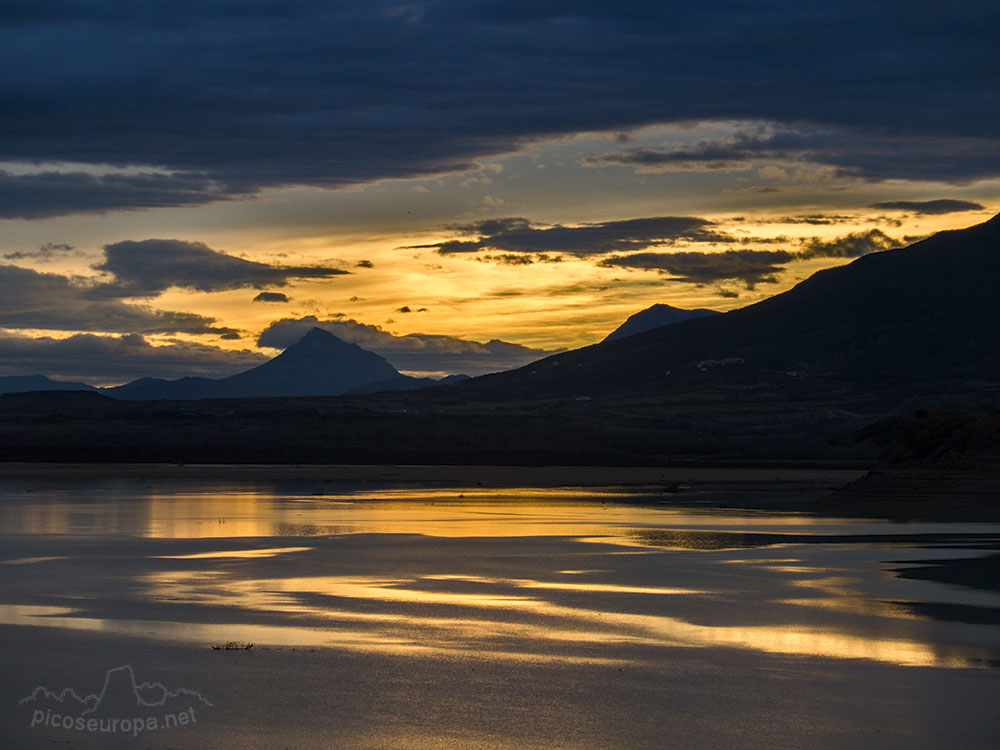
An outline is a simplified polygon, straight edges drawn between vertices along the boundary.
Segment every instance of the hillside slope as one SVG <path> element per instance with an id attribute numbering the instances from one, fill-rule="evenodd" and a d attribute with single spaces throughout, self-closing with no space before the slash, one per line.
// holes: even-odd
<path id="1" fill-rule="evenodd" d="M 821 271 L 784 293 L 727 314 L 686 321 L 547 358 L 516 371 L 474 379 L 468 386 L 496 398 L 508 398 L 514 390 L 523 396 L 561 393 L 656 393 L 684 386 L 686 374 L 702 372 L 774 371 L 798 378 L 843 380 L 858 384 L 892 385 L 896 383 L 1000 379 L 1000 313 L 995 280 L 1000 272 L 1000 216 L 968 229 L 944 232 L 908 247 L 864 256 L 847 265 Z"/>

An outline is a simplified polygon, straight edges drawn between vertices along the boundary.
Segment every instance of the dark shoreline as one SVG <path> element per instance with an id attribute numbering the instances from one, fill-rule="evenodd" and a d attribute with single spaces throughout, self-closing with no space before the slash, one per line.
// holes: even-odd
<path id="1" fill-rule="evenodd" d="M 430 483 L 503 487 L 669 486 L 676 484 L 789 484 L 814 483 L 839 485 L 862 478 L 867 467 L 848 466 L 835 462 L 805 462 L 797 466 L 784 461 L 773 465 L 707 465 L 667 467 L 538 466 L 343 464 L 228 464 L 0 462 L 0 481 L 11 479 L 141 478 L 150 479 L 269 481 L 287 479 L 407 483 Z"/>

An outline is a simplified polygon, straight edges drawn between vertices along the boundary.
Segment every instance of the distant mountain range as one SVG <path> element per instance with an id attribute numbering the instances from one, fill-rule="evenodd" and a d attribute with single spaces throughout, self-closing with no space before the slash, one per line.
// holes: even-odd
<path id="1" fill-rule="evenodd" d="M 665 304 L 655 304 L 650 307 L 633 314 L 621 325 L 606 337 L 603 341 L 606 342 L 638 334 L 656 328 L 692 319 L 711 316 L 720 314 L 716 311 L 707 309 L 700 309 L 688 310 L 676 308 Z"/>
<path id="2" fill-rule="evenodd" d="M 847 265 L 822 271 L 786 292 L 746 308 L 672 324 L 543 359 L 518 370 L 475 378 L 448 388 L 353 398 L 319 398 L 146 403 L 111 399 L 91 391 L 0 395 L 0 457 L 7 461 L 117 461 L 199 463 L 332 463 L 566 465 L 661 465 L 675 461 L 814 460 L 872 459 L 877 449 L 859 437 L 871 423 L 912 413 L 922 426 L 917 439 L 902 442 L 920 449 L 940 443 L 937 426 L 950 420 L 919 417 L 935 409 L 995 410 L 1000 403 L 1000 309 L 994 283 L 1000 272 L 1000 217 L 972 228 L 942 233 L 908 247 L 864 256 Z M 313 331 L 271 363 L 221 381 L 194 380 L 201 397 L 251 393 L 250 385 L 275 395 L 300 395 L 335 382 L 342 391 L 384 390 L 403 377 L 385 361 L 322 332 Z M 142 397 L 165 398 L 163 390 L 150 389 Z"/>
<path id="3" fill-rule="evenodd" d="M 542 359 L 519 369 L 471 379 L 456 390 L 453 398 L 499 402 L 574 396 L 583 398 L 619 394 L 653 395 L 691 392 L 706 385 L 763 383 L 774 389 L 808 382 L 817 394 L 827 387 L 847 387 L 855 391 L 904 387 L 917 383 L 950 383 L 951 392 L 976 393 L 976 383 L 1000 383 L 1000 308 L 995 280 L 1000 274 L 1000 219 L 1000 215 L 987 222 L 962 230 L 942 232 L 906 248 L 869 254 L 843 266 L 822 270 L 786 292 L 723 315 L 703 310 L 683 311 L 660 304 L 636 314 L 601 343 Z M 142 400 L 316 396 L 414 389 L 439 382 L 403 376 L 385 359 L 316 327 L 274 359 L 245 372 L 223 379 L 191 378 L 170 381 L 147 378 L 101 392 L 119 399 Z M 0 391 L 90 389 L 87 385 L 39 378 L 0 378 Z"/>
<path id="4" fill-rule="evenodd" d="M 247 371 L 218 380 L 190 377 L 172 381 L 145 378 L 118 387 L 105 389 L 106 394 L 119 399 L 142 400 L 271 397 L 336 395 L 362 385 L 403 377 L 387 360 L 354 344 L 349 344 L 320 328 L 313 328 L 297 342 L 273 359 Z"/>
<path id="5" fill-rule="evenodd" d="M 20 376 L 0 377 L 0 393 L 62 390 L 91 390 L 122 400 L 186 400 L 201 399 L 318 396 L 409 390 L 436 385 L 444 385 L 467 379 L 465 375 L 455 375 L 439 380 L 409 377 L 400 373 L 383 357 L 342 340 L 321 328 L 313 328 L 298 341 L 272 360 L 244 372 L 221 379 L 187 377 L 176 380 L 144 378 L 119 386 L 99 389 L 83 383 L 56 381 L 44 376 Z"/>
<path id="6" fill-rule="evenodd" d="M 36 391 L 60 391 L 99 390 L 92 386 L 81 382 L 54 380 L 44 375 L 33 375 L 29 376 L 0 376 L 0 393 L 16 393 Z"/>
<path id="7" fill-rule="evenodd" d="M 0 394 L 39 391 L 89 390 L 122 400 L 195 400 L 199 399 L 355 395 L 382 392 L 415 390 L 426 387 L 448 385 L 470 379 L 465 375 L 451 375 L 440 379 L 411 377 L 400 373 L 384 358 L 355 344 L 349 343 L 320 327 L 314 327 L 277 357 L 249 370 L 221 379 L 186 377 L 175 380 L 147 377 L 120 386 L 99 388 L 81 382 L 59 381 L 41 375 L 0 377 Z M 694 317 L 717 314 L 709 310 L 683 310 L 659 304 L 633 315 L 608 338 L 619 337 Z M 504 348 L 521 350 L 525 347 L 494 340 L 483 345 L 496 351 Z"/>
<path id="8" fill-rule="evenodd" d="M 996 283 L 1000 270 L 1000 219 L 999 215 L 985 223 L 961 230 L 942 232 L 909 247 L 869 254 L 843 266 L 822 270 L 786 292 L 741 309 L 685 321 L 556 355 L 510 372 L 477 378 L 466 385 L 495 399 L 540 397 L 558 394 L 658 393 L 688 389 L 692 382 L 730 377 L 745 380 L 767 375 L 788 380 L 841 381 L 858 387 L 940 381 L 955 383 L 1000 380 L 1000 303 Z"/>

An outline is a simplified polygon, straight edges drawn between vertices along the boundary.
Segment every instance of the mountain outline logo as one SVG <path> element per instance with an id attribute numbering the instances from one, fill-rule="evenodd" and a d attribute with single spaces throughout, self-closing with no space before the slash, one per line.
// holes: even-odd
<path id="1" fill-rule="evenodd" d="M 139 682 L 131 665 L 120 665 L 106 670 L 102 687 L 99 692 L 82 695 L 71 686 L 56 692 L 43 685 L 36 686 L 30 694 L 19 700 L 18 705 L 32 707 L 31 726 L 106 733 L 130 733 L 137 737 L 139 733 L 196 723 L 195 707 L 213 707 L 212 703 L 198 691 L 183 687 L 171 690 L 161 682 L 149 681 Z"/>

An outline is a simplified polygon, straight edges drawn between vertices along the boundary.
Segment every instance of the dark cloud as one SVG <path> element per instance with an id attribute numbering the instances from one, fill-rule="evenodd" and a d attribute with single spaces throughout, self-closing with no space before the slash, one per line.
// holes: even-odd
<path id="1" fill-rule="evenodd" d="M 335 187 L 391 177 L 435 174 L 471 166 L 475 159 L 508 151 L 539 137 L 586 131 L 621 131 L 654 123 L 715 119 L 813 124 L 812 129 L 833 133 L 824 144 L 766 144 L 749 150 L 810 151 L 861 175 L 968 180 L 1000 173 L 996 124 L 1000 117 L 1000 66 L 994 65 L 1000 6 L 991 0 L 969 0 L 945 11 L 935 3 L 874 3 L 864 0 L 819 4 L 784 0 L 659 4 L 633 0 L 542 3 L 452 0 L 407 4 L 394 2 L 332 3 L 315 0 L 135 3 L 10 0 L 0 11 L 0 93 L 0 160 L 153 165 L 172 173 L 132 191 L 115 179 L 89 178 L 99 196 L 52 176 L 20 194 L 6 215 L 31 217 L 154 205 L 188 205 L 231 197 L 263 186 L 304 185 Z M 662 154 L 655 159 L 699 158 L 718 165 L 729 157 L 707 144 L 694 154 Z M 14 177 L 25 188 L 32 180 Z"/>
<path id="2" fill-rule="evenodd" d="M 637 148 L 598 156 L 585 156 L 584 163 L 591 166 L 615 165 L 636 167 L 642 170 L 657 171 L 679 169 L 747 169 L 751 161 L 762 158 L 787 158 L 792 154 L 801 154 L 810 144 L 820 140 L 815 133 L 811 135 L 786 127 L 776 127 L 768 123 L 760 123 L 745 128 L 725 137 L 702 140 L 690 146 L 670 149 Z"/>
<path id="3" fill-rule="evenodd" d="M 602 283 L 596 283 L 578 282 L 549 288 L 544 294 L 549 297 L 576 296 L 581 294 L 588 295 L 598 295 L 609 290 L 611 288 L 608 284 Z M 625 282 L 621 279 L 614 279 L 616 291 L 625 288 Z M 649 286 L 649 284 L 642 284 L 642 286 Z"/>
<path id="4" fill-rule="evenodd" d="M 538 255 L 511 253 L 493 253 L 489 254 L 477 255 L 475 260 L 485 263 L 494 263 L 498 265 L 519 266 L 535 265 Z"/>
<path id="5" fill-rule="evenodd" d="M 374 263 L 369 260 L 359 260 L 355 265 L 355 267 L 364 268 L 374 268 Z"/>
<path id="6" fill-rule="evenodd" d="M 675 280 L 699 284 L 708 284 L 728 280 L 740 280 L 750 290 L 760 283 L 776 283 L 778 273 L 784 270 L 784 265 L 795 259 L 797 255 L 788 251 L 728 250 L 723 252 L 710 253 L 702 252 L 679 252 L 665 253 L 651 252 L 614 256 L 602 260 L 599 265 L 605 267 L 616 267 L 651 270 L 670 275 Z"/>
<path id="7" fill-rule="evenodd" d="M 852 128 L 808 125 L 787 125 L 771 122 L 760 122 L 745 127 L 725 137 L 703 140 L 691 146 L 665 149 L 635 148 L 612 153 L 585 157 L 584 164 L 590 166 L 629 166 L 641 171 L 676 171 L 680 170 L 749 169 L 763 162 L 820 165 L 833 168 L 837 174 L 873 181 L 896 179 L 926 180 L 935 179 L 958 183 L 966 183 L 1000 174 L 1000 139 L 988 137 L 945 137 L 933 135 L 903 135 L 860 132 Z M 775 186 L 757 186 L 756 191 L 772 191 Z"/>
<path id="8" fill-rule="evenodd" d="M 73 331 L 152 333 L 233 334 L 233 329 L 214 325 L 215 319 L 190 313 L 157 310 L 147 306 L 128 304 L 116 299 L 96 298 L 91 295 L 93 287 L 59 274 L 45 273 L 10 265 L 0 265 L 0 328 L 17 329 L 43 329 Z"/>
<path id="9" fill-rule="evenodd" d="M 179 287 L 208 292 L 251 287 L 284 286 L 292 279 L 326 278 L 349 273 L 339 268 L 312 266 L 280 266 L 245 260 L 212 249 L 202 243 L 167 239 L 152 239 L 141 241 L 125 241 L 104 246 L 105 261 L 93 267 L 114 276 L 114 281 L 96 288 L 95 292 L 118 296 L 155 296 L 171 287 Z"/>
<path id="10" fill-rule="evenodd" d="M 656 271 L 662 274 L 670 274 L 673 280 L 702 284 L 708 284 L 728 280 L 739 280 L 750 290 L 760 283 L 775 283 L 787 264 L 797 260 L 816 258 L 855 258 L 869 253 L 901 247 L 907 241 L 892 238 L 877 228 L 868 231 L 849 234 L 829 240 L 814 238 L 803 241 L 799 251 L 779 250 L 729 250 L 722 252 L 646 252 L 612 256 L 601 260 L 597 265 L 610 268 L 618 267 Z M 724 297 L 739 296 L 730 289 L 720 287 L 719 294 Z"/>
<path id="11" fill-rule="evenodd" d="M 398 308 L 397 307 L 395 311 L 399 313 L 408 313 L 412 312 L 411 308 L 408 306 L 402 306 Z"/>
<path id="12" fill-rule="evenodd" d="M 154 346 L 140 334 L 128 334 L 121 337 L 79 334 L 61 340 L 48 337 L 34 338 L 0 332 L 0 375 L 58 374 L 63 379 L 79 380 L 95 385 L 119 384 L 142 377 L 177 378 L 187 376 L 224 377 L 261 364 L 268 357 L 249 351 L 229 351 L 206 345 L 180 341 Z"/>
<path id="13" fill-rule="evenodd" d="M 65 243 L 48 243 L 34 251 L 25 252 L 19 251 L 6 254 L 2 257 L 9 260 L 29 260 L 43 262 L 49 262 L 64 257 L 69 254 L 82 255 L 82 253 L 77 252 L 73 246 Z"/>
<path id="14" fill-rule="evenodd" d="M 767 220 L 759 220 L 768 223 L 800 225 L 802 224 L 818 226 L 849 225 L 856 225 L 862 221 L 858 215 L 830 214 L 809 214 L 807 215 L 785 216 Z M 864 219 L 864 223 L 873 224 L 882 224 L 897 227 L 902 226 L 902 221 L 898 218 L 882 215 L 878 216 L 869 216 Z"/>
<path id="15" fill-rule="evenodd" d="M 791 239 L 788 236 L 781 235 L 774 237 L 760 237 L 752 236 L 742 237 L 739 239 L 739 243 L 745 245 L 787 245 Z"/>
<path id="16" fill-rule="evenodd" d="M 887 210 L 904 210 L 926 215 L 937 215 L 960 212 L 985 210 L 984 206 L 974 202 L 954 199 L 939 199 L 926 201 L 891 201 L 875 203 L 869 207 Z"/>
<path id="17" fill-rule="evenodd" d="M 423 373 L 445 373 L 477 375 L 515 368 L 549 355 L 553 352 L 531 348 L 497 340 L 481 343 L 443 335 L 415 334 L 396 336 L 376 326 L 363 324 L 351 319 L 319 319 L 313 315 L 298 319 L 287 318 L 274 322 L 263 331 L 258 340 L 259 346 L 283 349 L 295 342 L 313 327 L 320 327 L 344 340 L 380 354 L 401 371 Z"/>
<path id="18" fill-rule="evenodd" d="M 232 183 L 224 184 L 199 174 L 181 173 L 162 174 L 158 173 L 96 175 L 83 172 L 48 172 L 24 174 L 14 174 L 0 169 L 0 218 L 35 219 L 78 213 L 100 214 L 123 209 L 193 206 L 245 196 L 247 191 Z"/>
<path id="19" fill-rule="evenodd" d="M 786 216 L 771 220 L 771 223 L 792 224 L 825 225 L 830 225 L 855 223 L 859 220 L 856 216 L 846 215 L 818 214 L 808 214 L 810 215 Z"/>
<path id="20" fill-rule="evenodd" d="M 500 265 L 520 266 L 533 265 L 537 263 L 555 263 L 562 262 L 562 256 L 555 255 L 551 255 L 544 253 L 528 254 L 514 253 L 493 253 L 489 254 L 478 254 L 474 259 L 484 263 L 494 263 Z"/>
<path id="21" fill-rule="evenodd" d="M 719 145 L 707 141 L 702 148 L 687 148 L 676 150 L 661 150 L 645 148 L 637 148 L 624 151 L 596 156 L 591 155 L 584 158 L 583 163 L 588 166 L 631 166 L 643 171 L 703 170 L 722 169 L 729 170 L 750 168 L 746 161 L 749 157 L 748 153 L 742 150 L 728 150 Z"/>
<path id="22" fill-rule="evenodd" d="M 483 250 L 498 251 L 501 263 L 512 264 L 507 254 L 514 253 L 533 254 L 533 260 L 550 261 L 549 253 L 559 253 L 581 256 L 586 256 L 675 244 L 679 242 L 723 242 L 734 241 L 732 237 L 717 230 L 714 222 L 695 217 L 652 217 L 588 224 L 572 227 L 559 225 L 549 226 L 534 225 L 527 219 L 514 217 L 482 221 L 470 224 L 452 225 L 446 229 L 475 239 L 458 239 L 418 247 L 433 248 L 440 254 L 471 253 Z"/>
<path id="23" fill-rule="evenodd" d="M 905 245 L 904 241 L 894 239 L 877 229 L 872 229 L 865 232 L 852 233 L 832 240 L 811 239 L 805 242 L 799 256 L 804 259 L 813 258 L 855 258 L 869 253 L 896 248 Z"/>
<path id="24" fill-rule="evenodd" d="M 290 301 L 286 294 L 278 292 L 269 292 L 265 291 L 258 294 L 253 298 L 252 302 L 286 303 Z"/>

